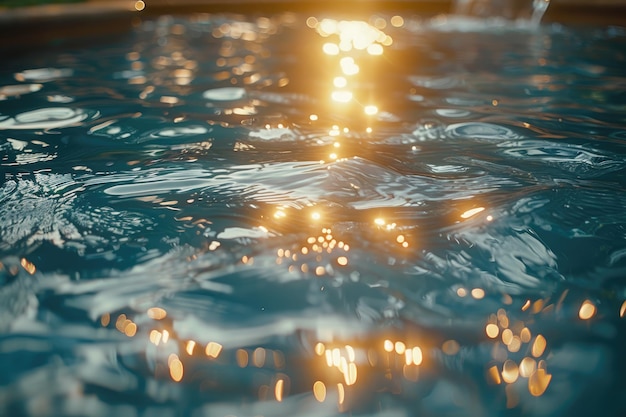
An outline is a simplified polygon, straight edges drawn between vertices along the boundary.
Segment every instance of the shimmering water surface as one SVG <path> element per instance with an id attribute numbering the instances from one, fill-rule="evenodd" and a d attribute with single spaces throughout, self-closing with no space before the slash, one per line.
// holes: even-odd
<path id="1" fill-rule="evenodd" d="M 0 75 L 0 414 L 8 416 L 331 416 L 343 414 L 393 416 L 625 416 L 626 207 L 626 31 L 617 27 L 581 28 L 545 25 L 536 29 L 456 19 L 376 15 L 365 21 L 284 14 L 271 16 L 200 15 L 142 21 L 128 34 L 109 42 L 23 54 L 1 64 Z"/>

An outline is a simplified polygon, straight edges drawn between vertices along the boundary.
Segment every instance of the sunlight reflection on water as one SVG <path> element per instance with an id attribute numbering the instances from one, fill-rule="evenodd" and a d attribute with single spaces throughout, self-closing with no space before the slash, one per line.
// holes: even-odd
<path id="1" fill-rule="evenodd" d="M 621 96 L 614 90 L 623 83 L 625 33 L 615 29 L 513 28 L 455 26 L 458 22 L 376 14 L 366 21 L 282 14 L 274 16 L 195 15 L 185 18 L 163 17 L 141 23 L 122 42 L 90 48 L 72 48 L 60 55 L 40 52 L 33 63 L 17 59 L 0 80 L 0 337 L 0 414 L 15 415 L 256 415 L 533 415 L 585 415 L 598 408 L 619 416 L 626 408 L 621 399 L 626 291 L 621 279 L 626 263 L 625 167 Z M 561 69 L 564 61 L 577 72 Z"/>

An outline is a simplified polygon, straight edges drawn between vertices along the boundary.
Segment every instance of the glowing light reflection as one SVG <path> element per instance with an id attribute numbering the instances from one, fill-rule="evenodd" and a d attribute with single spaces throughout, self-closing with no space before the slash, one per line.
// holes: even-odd
<path id="1" fill-rule="evenodd" d="M 537 369 L 530 377 L 528 383 L 528 388 L 530 393 L 534 396 L 541 396 L 546 390 L 551 381 L 552 375 L 548 374 L 545 369 Z"/>
<path id="2" fill-rule="evenodd" d="M 466 211 L 460 215 L 461 218 L 466 219 L 467 219 L 485 210 L 485 208 L 483 207 L 477 207 Z"/>
<path id="3" fill-rule="evenodd" d="M 581 306 L 579 312 L 579 318 L 583 320 L 587 320 L 591 318 L 595 315 L 597 310 L 595 305 L 590 301 L 589 300 L 585 300 Z"/>
<path id="4" fill-rule="evenodd" d="M 180 382 L 182 380 L 184 371 L 183 369 L 183 365 L 179 358 L 176 354 L 171 354 L 168 358 L 168 365 L 171 379 L 176 382 Z"/>
<path id="5" fill-rule="evenodd" d="M 324 402 L 326 398 L 326 388 L 325 384 L 321 381 L 316 381 L 313 386 L 313 391 L 315 399 L 319 402 Z"/>

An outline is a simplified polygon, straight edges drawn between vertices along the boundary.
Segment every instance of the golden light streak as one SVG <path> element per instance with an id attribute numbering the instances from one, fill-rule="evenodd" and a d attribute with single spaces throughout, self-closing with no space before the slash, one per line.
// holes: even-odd
<path id="1" fill-rule="evenodd" d="M 323 19 L 317 26 L 317 27 L 320 31 L 322 36 L 327 36 L 331 34 L 333 34 L 337 32 L 338 23 L 336 20 L 332 19 Z"/>
<path id="2" fill-rule="evenodd" d="M 347 355 L 348 355 L 348 359 L 350 362 L 354 362 L 356 358 L 356 354 L 354 348 L 351 347 L 353 346 L 347 345 L 345 347 Z"/>
<path id="3" fill-rule="evenodd" d="M 378 107 L 374 105 L 368 105 L 364 107 L 364 110 L 365 114 L 372 116 L 377 114 L 378 112 Z"/>
<path id="4" fill-rule="evenodd" d="M 483 207 L 478 207 L 466 211 L 460 215 L 461 218 L 466 219 L 467 219 L 485 210 L 485 208 Z"/>
<path id="5" fill-rule="evenodd" d="M 353 385 L 356 383 L 357 379 L 357 368 L 355 363 L 352 362 L 348 364 L 348 372 L 346 376 L 346 384 L 349 385 Z"/>
<path id="6" fill-rule="evenodd" d="M 249 356 L 247 351 L 243 349 L 238 349 L 236 353 L 236 360 L 239 367 L 243 368 L 247 366 L 249 360 Z"/>
<path id="7" fill-rule="evenodd" d="M 332 362 L 333 366 L 338 367 L 341 365 L 341 353 L 339 349 L 338 348 L 334 348 L 332 351 Z"/>
<path id="8" fill-rule="evenodd" d="M 21 258 L 20 263 L 23 268 L 30 274 L 32 275 L 36 272 L 36 268 L 34 264 L 26 259 L 27 258 Z"/>
<path id="9" fill-rule="evenodd" d="M 337 384 L 338 392 L 338 402 L 340 405 L 344 403 L 345 397 L 345 390 L 343 384 L 339 383 Z"/>
<path id="10" fill-rule="evenodd" d="M 166 104 L 176 104 L 180 101 L 179 98 L 172 96 L 164 96 L 160 97 L 160 102 Z"/>
<path id="11" fill-rule="evenodd" d="M 324 402 L 326 397 L 326 388 L 325 384 L 321 381 L 316 381 L 313 386 L 313 392 L 315 399 L 319 402 Z"/>
<path id="12" fill-rule="evenodd" d="M 315 345 L 314 349 L 315 353 L 319 356 L 323 355 L 326 349 L 324 344 L 320 342 L 319 342 Z"/>
<path id="13" fill-rule="evenodd" d="M 378 56 L 383 54 L 383 46 L 380 44 L 372 44 L 368 46 L 367 49 L 368 54 L 375 56 Z"/>
<path id="14" fill-rule="evenodd" d="M 420 347 L 417 346 L 412 348 L 412 354 L 413 364 L 419 366 L 423 361 L 423 356 L 422 351 Z"/>
<path id="15" fill-rule="evenodd" d="M 591 318 L 595 315 L 597 310 L 595 305 L 589 300 L 585 300 L 581 306 L 579 312 L 579 318 L 583 320 L 587 320 Z"/>
<path id="16" fill-rule="evenodd" d="M 119 315 L 116 321 L 115 326 L 118 331 L 123 332 L 124 328 L 125 322 L 127 319 L 126 315 L 122 313 L 122 314 Z"/>
<path id="17" fill-rule="evenodd" d="M 522 311 L 526 311 L 530 306 L 531 304 L 530 300 L 527 300 L 523 306 L 521 308 Z"/>
<path id="18" fill-rule="evenodd" d="M 497 337 L 498 337 L 499 331 L 498 325 L 491 323 L 486 325 L 486 333 L 488 337 L 494 339 Z"/>
<path id="19" fill-rule="evenodd" d="M 167 330 L 163 330 L 162 335 L 162 340 L 164 344 L 168 342 L 169 340 L 169 332 Z"/>
<path id="20" fill-rule="evenodd" d="M 193 353 L 193 351 L 196 345 L 196 342 L 192 340 L 190 340 L 186 343 L 185 350 L 188 355 L 192 355 Z"/>
<path id="21" fill-rule="evenodd" d="M 135 323 L 131 322 L 129 322 L 124 328 L 124 334 L 129 337 L 134 337 L 137 331 L 137 326 Z"/>
<path id="22" fill-rule="evenodd" d="M 220 344 L 216 342 L 210 341 L 207 345 L 205 349 L 205 354 L 209 357 L 213 358 L 217 358 L 221 352 L 223 348 L 224 347 Z"/>
<path id="23" fill-rule="evenodd" d="M 531 351 L 532 355 L 536 358 L 541 356 L 544 352 L 546 348 L 547 343 L 545 338 L 543 335 L 539 334 L 536 338 L 533 344 Z"/>
<path id="24" fill-rule="evenodd" d="M 360 70 L 359 66 L 357 65 L 352 57 L 345 57 L 340 60 L 340 65 L 343 73 L 348 76 L 352 75 L 356 75 Z"/>
<path id="25" fill-rule="evenodd" d="M 508 346 L 512 341 L 513 339 L 513 332 L 509 329 L 505 329 L 502 333 L 502 342 L 506 345 Z"/>
<path id="26" fill-rule="evenodd" d="M 506 311 L 503 309 L 499 309 L 497 312 L 497 317 L 499 325 L 503 328 L 508 328 L 509 326 L 509 320 L 507 316 Z"/>
<path id="27" fill-rule="evenodd" d="M 259 347 L 254 350 L 253 355 L 253 362 L 254 366 L 259 367 L 259 368 L 264 366 L 265 364 L 266 356 L 266 352 L 264 348 L 260 347 Z"/>
<path id="28" fill-rule="evenodd" d="M 157 330 L 152 330 L 149 335 L 149 339 L 151 343 L 152 343 L 156 346 L 158 346 L 161 340 L 162 334 Z"/>
<path id="29" fill-rule="evenodd" d="M 535 359 L 534 359 L 530 357 L 526 357 L 521 360 L 519 367 L 520 375 L 521 376 L 527 378 L 531 376 L 535 371 L 537 367 L 537 363 L 536 363 Z"/>
<path id="30" fill-rule="evenodd" d="M 405 344 L 402 342 L 401 341 L 397 341 L 395 344 L 395 350 L 397 354 L 401 355 L 405 352 L 406 348 Z"/>
<path id="31" fill-rule="evenodd" d="M 519 351 L 521 347 L 522 342 L 519 336 L 513 336 L 512 340 L 511 341 L 508 345 L 507 347 L 510 352 L 514 353 Z"/>
<path id="32" fill-rule="evenodd" d="M 502 378 L 505 382 L 510 384 L 515 382 L 519 376 L 519 370 L 517 364 L 509 359 L 504 362 L 503 367 L 502 374 Z"/>
<path id="33" fill-rule="evenodd" d="M 276 383 L 274 391 L 275 397 L 278 402 L 282 402 L 283 398 L 284 383 L 284 379 L 278 379 Z"/>
<path id="34" fill-rule="evenodd" d="M 332 350 L 327 350 L 326 349 L 325 354 L 326 363 L 328 367 L 332 367 L 333 365 L 333 357 Z"/>
<path id="35" fill-rule="evenodd" d="M 159 320 L 163 319 L 167 316 L 167 312 L 164 309 L 156 307 L 151 307 L 153 308 L 148 309 L 147 313 L 148 317 L 149 317 L 155 320 Z"/>
<path id="36" fill-rule="evenodd" d="M 333 85 L 338 88 L 343 88 L 347 86 L 347 79 L 344 77 L 338 76 L 340 77 L 335 77 L 333 81 Z"/>
<path id="37" fill-rule="evenodd" d="M 390 353 L 391 352 L 394 350 L 394 344 L 391 340 L 387 339 L 386 341 L 385 339 L 383 346 L 385 351 Z"/>
<path id="38" fill-rule="evenodd" d="M 178 382 L 182 381 L 184 371 L 182 362 L 180 360 L 177 355 L 172 353 L 168 358 L 168 363 L 170 375 L 173 381 Z"/>
<path id="39" fill-rule="evenodd" d="M 546 390 L 551 380 L 552 375 L 548 374 L 545 369 L 537 369 L 530 377 L 528 383 L 528 388 L 530 393 L 534 396 L 541 396 Z"/>
<path id="40" fill-rule="evenodd" d="M 497 366 L 493 365 L 495 366 L 490 367 L 488 371 L 488 375 L 492 382 L 496 384 L 501 384 L 501 380 L 500 373 Z"/>
<path id="41" fill-rule="evenodd" d="M 336 90 L 338 91 L 333 91 L 331 95 L 332 100 L 341 103 L 347 103 L 351 101 L 353 97 L 353 93 L 351 91 L 343 90 Z"/>
<path id="42" fill-rule="evenodd" d="M 624 301 L 621 306 L 620 309 L 620 317 L 623 318 L 626 314 L 626 301 Z"/>
<path id="43" fill-rule="evenodd" d="M 338 45 L 337 44 L 328 42 L 323 45 L 323 52 L 328 55 L 338 55 L 340 51 L 340 49 Z"/>
<path id="44" fill-rule="evenodd" d="M 403 26 L 404 24 L 404 20 L 402 16 L 396 15 L 390 19 L 390 21 L 391 25 L 397 28 L 399 28 Z"/>
<path id="45" fill-rule="evenodd" d="M 405 363 L 407 366 L 413 364 L 413 352 L 411 349 L 407 349 L 404 353 L 405 353 Z"/>
<path id="46" fill-rule="evenodd" d="M 483 289 L 479 288 L 475 288 L 471 290 L 471 294 L 473 298 L 477 299 L 481 299 L 484 298 L 485 294 L 485 292 Z"/>

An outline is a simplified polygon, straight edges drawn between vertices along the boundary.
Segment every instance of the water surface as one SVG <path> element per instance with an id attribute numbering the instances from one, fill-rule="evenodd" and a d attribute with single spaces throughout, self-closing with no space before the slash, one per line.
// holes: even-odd
<path id="1" fill-rule="evenodd" d="M 144 20 L 123 38 L 108 43 L 29 53 L 3 63 L 0 75 L 0 414 L 15 416 L 205 415 L 210 416 L 306 415 L 455 416 L 617 416 L 626 414 L 624 371 L 626 275 L 626 31 L 616 27 L 484 27 L 471 20 L 377 15 L 366 21 L 286 14 L 272 16 L 202 15 Z"/>

